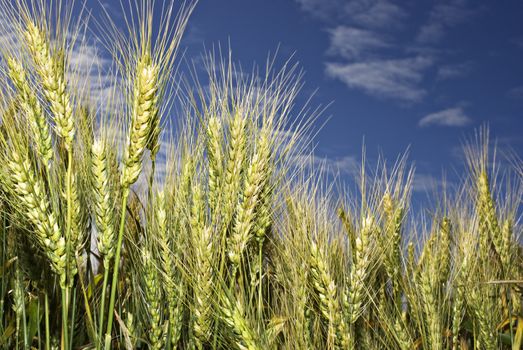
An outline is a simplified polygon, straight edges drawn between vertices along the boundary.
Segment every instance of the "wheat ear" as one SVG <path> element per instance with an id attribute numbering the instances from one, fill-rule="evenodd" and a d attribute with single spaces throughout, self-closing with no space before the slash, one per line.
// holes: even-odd
<path id="1" fill-rule="evenodd" d="M 214 116 L 213 115 L 209 120 L 207 128 L 207 144 L 209 180 L 208 182 L 209 190 L 209 202 L 211 210 L 215 210 L 221 196 L 220 193 L 221 180 L 223 173 L 222 127 L 221 120 Z"/>
<path id="2" fill-rule="evenodd" d="M 386 218 L 386 226 L 385 231 L 387 235 L 388 242 L 384 262 L 387 274 L 391 280 L 393 288 L 394 299 L 399 307 L 400 307 L 401 298 L 400 283 L 399 279 L 401 270 L 401 234 L 404 211 L 395 204 L 392 197 L 389 192 L 386 192 L 383 198 L 383 207 Z"/>
<path id="3" fill-rule="evenodd" d="M 332 347 L 350 348 L 353 344 L 349 329 L 345 322 L 341 316 L 340 308 L 337 296 L 337 287 L 335 282 L 330 273 L 326 263 L 326 258 L 315 242 L 312 240 L 310 249 L 311 265 L 311 278 L 315 289 L 319 297 L 320 310 L 324 318 L 328 321 L 327 340 L 328 345 Z"/>
<path id="4" fill-rule="evenodd" d="M 183 323 L 182 319 L 183 315 L 181 304 L 183 288 L 183 283 L 177 274 L 175 257 L 179 258 L 178 250 L 173 252 L 172 247 L 172 231 L 168 223 L 165 192 L 160 190 L 157 194 L 156 212 L 156 216 L 160 254 L 159 260 L 161 261 L 164 274 L 164 279 L 165 283 L 163 288 L 167 299 L 169 323 L 171 331 L 171 336 L 169 340 L 175 349 L 179 340 Z"/>
<path id="5" fill-rule="evenodd" d="M 142 258 L 144 266 L 145 297 L 145 298 L 149 312 L 149 321 L 150 327 L 149 338 L 151 346 L 150 348 L 157 350 L 163 349 L 164 344 L 163 331 L 161 324 L 161 289 L 159 285 L 158 272 L 156 266 L 154 266 L 153 259 L 147 249 L 143 249 Z"/>
<path id="6" fill-rule="evenodd" d="M 191 232 L 195 254 L 195 268 L 196 272 L 194 289 L 195 293 L 194 304 L 194 332 L 197 339 L 197 344 L 200 349 L 206 343 L 210 335 L 210 331 L 212 322 L 212 313 L 211 302 L 213 278 L 212 259 L 212 240 L 211 229 L 205 225 L 204 208 L 203 194 L 199 186 L 196 186 L 193 191 L 193 201 L 190 220 Z"/>
<path id="7" fill-rule="evenodd" d="M 157 94 L 158 86 L 158 68 L 152 61 L 149 55 L 145 54 L 140 59 L 137 65 L 136 77 L 132 100 L 132 108 L 131 127 L 129 133 L 129 143 L 125 150 L 122 183 L 123 187 L 127 188 L 137 180 L 142 168 L 142 158 L 144 151 L 148 144 L 153 124 L 153 120 L 157 117 L 157 106 L 158 98 Z"/>
<path id="8" fill-rule="evenodd" d="M 104 141 L 97 139 L 93 142 L 91 153 L 92 162 L 91 173 L 93 181 L 94 209 L 96 222 L 98 230 L 97 239 L 97 244 L 98 250 L 103 259 L 103 264 L 105 269 L 109 269 L 109 264 L 114 254 L 115 248 L 115 218 L 113 210 L 114 206 L 111 196 L 112 190 L 109 178 L 108 162 L 106 146 Z"/>
<path id="9" fill-rule="evenodd" d="M 32 22 L 28 21 L 25 33 L 25 38 L 31 55 L 36 65 L 37 72 L 41 80 L 45 96 L 50 104 L 50 108 L 55 119 L 57 132 L 59 136 L 63 138 L 66 149 L 71 149 L 75 132 L 73 116 L 73 111 L 69 94 L 66 90 L 65 71 L 60 67 L 60 63 L 52 56 L 46 35 L 40 28 Z"/>
<path id="10" fill-rule="evenodd" d="M 223 214 L 224 220 L 223 224 L 225 228 L 229 223 L 236 208 L 236 204 L 237 196 L 241 186 L 241 174 L 244 162 L 245 154 L 246 135 L 245 134 L 246 121 L 242 114 L 238 109 L 235 113 L 229 127 L 229 144 L 228 155 L 223 187 L 224 187 L 224 201 Z"/>
<path id="11" fill-rule="evenodd" d="M 35 227 L 35 233 L 42 249 L 50 261 L 52 269 L 60 278 L 60 285 L 64 288 L 66 284 L 66 245 L 65 240 L 58 225 L 55 214 L 51 211 L 51 207 L 44 189 L 44 185 L 41 179 L 35 175 L 34 170 L 28 158 L 21 155 L 16 149 L 12 149 L 10 153 L 11 158 L 8 162 L 10 173 L 11 181 L 14 187 L 16 196 L 22 206 L 29 220 Z"/>
<path id="12" fill-rule="evenodd" d="M 484 254 L 488 254 L 490 248 L 488 242 L 491 240 L 498 254 L 500 254 L 502 250 L 502 238 L 501 231 L 497 217 L 494 201 L 491 194 L 490 189 L 489 181 L 487 173 L 484 170 L 479 176 L 477 180 L 478 198 L 478 213 L 479 219 L 480 241 L 481 247 Z"/>
<path id="13" fill-rule="evenodd" d="M 35 142 L 38 153 L 45 165 L 48 166 L 53 156 L 52 141 L 47 121 L 43 112 L 43 109 L 28 81 L 26 75 L 25 70 L 21 63 L 12 57 L 9 57 L 7 61 L 9 69 L 9 75 L 16 87 L 19 93 L 21 106 L 27 116 Z"/>
<path id="14" fill-rule="evenodd" d="M 451 238 L 450 240 L 452 227 L 451 222 L 449 218 L 445 217 L 442 221 L 440 226 L 439 249 L 438 248 L 439 265 L 437 269 L 438 273 L 439 281 L 439 288 L 444 288 L 446 284 L 449 277 L 451 265 Z"/>
<path id="15" fill-rule="evenodd" d="M 230 327 L 234 334 L 236 339 L 235 345 L 241 350 L 259 350 L 263 349 L 257 341 L 258 337 L 253 329 L 249 325 L 244 316 L 245 312 L 244 312 L 242 304 L 239 299 L 235 304 L 227 298 L 225 299 L 224 304 L 221 308 L 222 314 L 222 319 L 225 324 Z"/>
<path id="16" fill-rule="evenodd" d="M 369 258 L 371 250 L 370 242 L 369 238 L 376 229 L 375 219 L 371 216 L 368 216 L 363 220 L 360 235 L 355 241 L 355 248 L 353 252 L 353 264 L 350 271 L 349 280 L 349 290 L 346 299 L 344 303 L 349 322 L 352 326 L 356 322 L 360 315 L 363 304 L 364 291 L 365 287 L 365 282 L 368 272 L 368 266 L 370 262 Z"/>
<path id="17" fill-rule="evenodd" d="M 146 53 L 140 57 L 137 63 L 132 100 L 132 106 L 131 125 L 129 133 L 129 141 L 124 154 L 124 161 L 121 180 L 123 189 L 122 204 L 122 210 L 114 260 L 115 264 L 112 280 L 109 308 L 109 314 L 106 335 L 106 347 L 110 346 L 110 339 L 112 330 L 113 316 L 112 312 L 115 302 L 119 270 L 118 265 L 120 258 L 123 239 L 123 233 L 125 226 L 125 220 L 130 186 L 137 181 L 142 168 L 142 158 L 150 136 L 152 120 L 156 115 L 158 98 L 157 94 L 158 88 L 158 77 L 159 69 L 152 61 L 150 55 Z"/>
<path id="18" fill-rule="evenodd" d="M 438 308 L 438 298 L 437 300 L 439 278 L 437 269 L 434 265 L 434 263 L 429 263 L 426 269 L 421 272 L 418 285 L 421 293 L 425 315 L 427 321 L 429 334 L 428 340 L 431 349 L 439 350 L 443 349 L 442 332 L 440 314 Z"/>
<path id="19" fill-rule="evenodd" d="M 237 266 L 240 264 L 241 256 L 252 235 L 252 226 L 254 225 L 255 209 L 262 193 L 262 191 L 267 180 L 267 174 L 270 148 L 269 147 L 269 141 L 267 133 L 263 132 L 250 163 L 245 178 L 245 182 L 242 200 L 237 207 L 232 236 L 230 241 L 231 245 L 229 249 L 229 258 L 233 264 Z"/>

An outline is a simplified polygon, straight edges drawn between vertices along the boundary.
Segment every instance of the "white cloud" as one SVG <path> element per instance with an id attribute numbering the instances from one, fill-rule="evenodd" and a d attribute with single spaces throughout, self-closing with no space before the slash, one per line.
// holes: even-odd
<path id="1" fill-rule="evenodd" d="M 329 77 L 341 80 L 348 86 L 352 88 L 362 89 L 369 94 L 380 97 L 392 98 L 411 102 L 420 100 L 426 93 L 419 85 L 423 78 L 423 72 L 433 64 L 431 58 L 421 57 L 385 60 L 378 60 L 367 62 L 361 62 L 344 64 L 336 63 L 326 63 L 326 72 Z"/>
<path id="2" fill-rule="evenodd" d="M 476 11 L 468 9 L 466 0 L 452 0 L 445 3 L 439 3 L 433 7 L 429 15 L 428 21 L 422 26 L 417 36 L 417 41 L 424 43 L 433 43 L 439 41 L 449 29 L 463 22 L 476 13 Z"/>
<path id="3" fill-rule="evenodd" d="M 450 108 L 437 112 L 429 114 L 424 117 L 419 121 L 418 125 L 421 127 L 426 127 L 432 125 L 448 126 L 453 127 L 457 127 L 464 126 L 468 124 L 472 121 L 470 117 L 466 115 L 461 107 L 456 107 L 454 108 Z"/>
<path id="4" fill-rule="evenodd" d="M 330 43 L 329 54 L 334 55 L 338 55 L 349 60 L 361 58 L 364 55 L 376 49 L 389 47 L 390 45 L 386 42 L 377 34 L 368 30 L 360 29 L 352 27 L 343 26 L 339 26 L 329 31 L 330 35 Z"/>

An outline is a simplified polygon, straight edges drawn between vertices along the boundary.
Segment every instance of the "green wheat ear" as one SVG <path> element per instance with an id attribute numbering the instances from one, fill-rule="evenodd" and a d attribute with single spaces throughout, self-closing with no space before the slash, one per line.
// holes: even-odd
<path id="1" fill-rule="evenodd" d="M 60 68 L 60 62 L 52 55 L 46 34 L 32 22 L 28 20 L 25 34 L 25 38 L 31 55 L 36 66 L 36 70 L 40 78 L 43 88 L 44 93 L 48 101 L 56 123 L 56 129 L 58 134 L 65 142 L 66 149 L 71 149 L 75 132 L 74 126 L 73 111 L 70 96 L 66 89 L 66 83 L 64 70 Z"/>
<path id="2" fill-rule="evenodd" d="M 48 124 L 43 111 L 43 108 L 29 83 L 27 79 L 26 72 L 22 64 L 13 57 L 9 57 L 7 61 L 9 70 L 9 75 L 12 81 L 15 85 L 19 93 L 21 105 L 22 108 L 25 112 L 29 122 L 37 148 L 37 151 L 43 162 L 47 167 L 48 165 L 53 156 L 53 149 L 51 136 L 49 132 Z"/>
<path id="3" fill-rule="evenodd" d="M 150 139 L 154 121 L 157 116 L 158 111 L 157 107 L 158 99 L 157 93 L 158 87 L 158 75 L 159 69 L 152 61 L 150 56 L 145 53 L 139 60 L 137 65 L 133 91 L 131 124 L 129 134 L 129 141 L 124 156 L 124 164 L 122 178 L 122 184 L 125 189 L 137 181 L 142 168 L 142 157 L 145 149 Z"/>
<path id="4" fill-rule="evenodd" d="M 109 172 L 106 146 L 104 141 L 98 139 L 93 142 L 91 153 L 92 165 L 91 169 L 93 182 L 94 208 L 96 222 L 98 230 L 97 240 L 98 244 L 98 250 L 103 258 L 103 264 L 105 269 L 109 269 L 109 264 L 114 254 L 116 241 L 115 232 L 115 224 L 114 205 L 112 195 L 112 190 L 109 178 Z"/>
<path id="5" fill-rule="evenodd" d="M 14 192 L 29 221 L 34 225 L 36 238 L 42 250 L 49 260 L 53 271 L 59 276 L 61 285 L 65 287 L 66 281 L 66 243 L 59 227 L 57 217 L 51 210 L 51 206 L 44 189 L 44 185 L 40 177 L 36 175 L 33 167 L 28 157 L 22 155 L 16 149 L 12 149 L 10 153 L 10 158 L 7 165 L 10 171 L 11 183 L 13 184 Z"/>

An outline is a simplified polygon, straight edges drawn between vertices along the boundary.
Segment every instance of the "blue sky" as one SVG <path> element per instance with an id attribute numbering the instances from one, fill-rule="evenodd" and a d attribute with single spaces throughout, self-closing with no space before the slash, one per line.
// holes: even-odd
<path id="1" fill-rule="evenodd" d="M 188 58 L 200 56 L 204 48 L 220 43 L 226 47 L 230 44 L 234 59 L 249 69 L 254 61 L 263 65 L 268 54 L 280 46 L 279 57 L 283 60 L 292 54 L 306 72 L 303 100 L 318 88 L 312 104 L 331 104 L 320 123 L 331 117 L 314 140 L 316 156 L 345 177 L 359 161 L 364 138 L 369 160 L 376 159 L 380 153 L 392 162 L 410 146 L 410 160 L 415 163 L 417 171 L 415 191 L 432 190 L 444 170 L 451 182 L 460 175 L 463 160 L 459 150 L 465 138 L 472 136 L 475 129 L 485 123 L 489 124 L 493 138 L 497 139 L 501 149 L 510 149 L 523 156 L 523 25 L 521 21 L 523 2 L 514 0 L 503 1 L 351 0 L 201 0 L 190 21 L 183 44 Z"/>

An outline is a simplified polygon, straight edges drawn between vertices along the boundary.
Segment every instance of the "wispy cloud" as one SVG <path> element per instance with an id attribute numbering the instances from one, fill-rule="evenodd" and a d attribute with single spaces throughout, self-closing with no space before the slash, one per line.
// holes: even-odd
<path id="1" fill-rule="evenodd" d="M 412 58 L 384 60 L 377 60 L 369 62 L 361 62 L 344 64 L 336 63 L 326 63 L 326 72 L 329 77 L 335 78 L 340 80 L 350 87 L 361 89 L 374 96 L 399 99 L 400 100 L 412 102 L 420 100 L 427 92 L 418 86 L 423 78 L 423 72 L 434 63 L 430 58 L 420 56 Z"/>
<path id="2" fill-rule="evenodd" d="M 412 185 L 412 190 L 415 192 L 430 193 L 435 192 L 443 187 L 443 182 L 431 175 L 427 174 L 419 174 L 415 173 L 413 178 Z"/>
<path id="3" fill-rule="evenodd" d="M 325 64 L 325 72 L 328 77 L 342 81 L 348 88 L 360 90 L 375 97 L 394 99 L 401 101 L 413 102 L 421 100 L 427 92 L 420 85 L 427 69 L 433 65 L 433 59 L 428 55 L 418 55 L 406 54 L 395 42 L 389 34 L 393 30 L 401 27 L 401 23 L 408 15 L 401 7 L 391 0 L 352 0 L 348 1 L 326 0 L 297 0 L 305 11 L 317 14 L 323 14 L 336 11 L 339 15 L 330 18 L 336 18 L 338 23 L 343 23 L 328 29 L 330 44 L 327 53 L 330 58 Z M 330 26 L 332 21 L 326 21 Z M 341 20 L 339 14 L 343 14 Z"/>
<path id="4" fill-rule="evenodd" d="M 471 71 L 473 66 L 472 62 L 463 62 L 465 63 L 452 64 L 444 65 L 438 68 L 436 76 L 436 80 L 448 80 L 457 78 L 462 77 L 468 75 Z"/>
<path id="5" fill-rule="evenodd" d="M 411 15 L 406 9 L 413 10 L 406 3 L 394 0 L 295 0 L 303 10 L 322 20 L 327 27 L 329 38 L 329 46 L 325 63 L 325 73 L 328 77 L 342 81 L 348 87 L 379 98 L 386 98 L 403 102 L 420 102 L 428 92 L 425 83 L 429 80 L 445 80 L 457 78 L 470 73 L 473 63 L 469 62 L 455 64 L 445 64 L 442 51 L 436 44 L 449 30 L 466 21 L 483 9 L 479 6 L 472 7 L 468 0 L 443 0 L 428 8 L 425 19 L 421 18 L 421 24 L 408 26 L 404 22 Z"/>
<path id="6" fill-rule="evenodd" d="M 511 89 L 507 92 L 507 96 L 514 99 L 523 99 L 523 86 L 518 86 Z"/>
<path id="7" fill-rule="evenodd" d="M 347 15 L 351 17 L 354 22 L 367 28 L 388 28 L 400 26 L 402 21 L 407 17 L 407 13 L 400 7 L 391 1 L 383 0 L 354 0 L 348 2 L 344 8 Z"/>
<path id="8" fill-rule="evenodd" d="M 338 10 L 344 6 L 342 0 L 296 0 L 296 1 L 304 11 L 305 11 L 316 17 L 325 18 L 330 16 Z"/>
<path id="9" fill-rule="evenodd" d="M 324 171 L 331 174 L 352 174 L 357 173 L 360 165 L 356 157 L 351 155 L 340 157 L 335 158 L 319 157 L 315 157 L 315 164 L 321 166 Z"/>
<path id="10" fill-rule="evenodd" d="M 423 43 L 433 43 L 438 41 L 443 38 L 447 31 L 452 28 L 468 19 L 478 11 L 468 9 L 466 0 L 451 0 L 443 3 L 439 3 L 433 7 L 429 15 L 428 21 L 421 27 L 417 36 L 417 41 Z"/>
<path id="11" fill-rule="evenodd" d="M 459 127 L 464 126 L 471 123 L 472 119 L 468 116 L 464 112 L 462 107 L 456 107 L 454 108 L 449 108 L 444 110 L 429 114 L 424 117 L 419 121 L 418 125 L 421 127 L 427 127 L 433 125 L 445 126 L 452 127 Z"/>
<path id="12" fill-rule="evenodd" d="M 95 42 L 82 41 L 75 44 L 69 55 L 68 59 L 70 64 L 67 72 L 69 81 L 73 84 L 79 95 L 86 98 L 101 111 L 106 111 L 122 96 L 118 96 L 116 86 L 118 79 L 112 70 L 113 61 L 108 54 L 101 51 Z"/>
<path id="13" fill-rule="evenodd" d="M 351 27 L 341 25 L 329 30 L 330 36 L 330 46 L 328 53 L 332 55 L 338 55 L 349 60 L 358 59 L 365 55 L 365 56 L 377 49 L 390 47 L 390 44 L 379 35 L 369 30 L 362 29 Z"/>
<path id="14" fill-rule="evenodd" d="M 523 37 L 519 36 L 521 37 L 515 37 L 510 39 L 510 42 L 518 48 L 521 49 L 523 49 Z"/>
<path id="15" fill-rule="evenodd" d="M 392 1 L 388 0 L 296 0 L 302 9 L 313 16 L 327 20 L 340 19 L 352 24 L 367 28 L 387 28 L 400 26 L 402 21 L 407 15 L 403 9 Z"/>
<path id="16" fill-rule="evenodd" d="M 334 176 L 343 175 L 354 175 L 358 173 L 360 164 L 356 157 L 352 155 L 346 155 L 338 157 L 319 156 L 312 154 L 301 154 L 293 156 L 292 163 L 296 166 L 300 168 L 304 167 L 310 170 L 317 171 L 322 174 Z"/>

